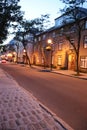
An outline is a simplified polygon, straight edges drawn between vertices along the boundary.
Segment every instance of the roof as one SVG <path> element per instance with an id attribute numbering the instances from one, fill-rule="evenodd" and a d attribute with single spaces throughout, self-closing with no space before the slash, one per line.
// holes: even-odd
<path id="1" fill-rule="evenodd" d="M 69 17 L 68 20 L 71 20 L 67 22 L 66 24 L 63 23 L 63 21 L 61 21 L 61 24 L 59 26 L 56 26 L 56 22 L 58 21 L 59 22 L 60 19 L 62 19 L 64 17 L 64 19 L 63 20 L 65 19 L 65 16 L 68 16 L 69 15 L 64 14 L 60 16 L 55 19 L 55 26 L 54 26 L 46 30 L 46 31 L 39 33 L 36 36 L 43 35 L 44 34 L 52 31 L 56 29 L 61 28 L 65 26 L 68 24 L 76 21 L 73 21 Z M 76 8 L 79 13 L 77 13 L 77 18 L 81 20 L 87 18 L 87 9 L 86 8 L 78 7 L 78 8 Z M 68 13 L 67 13 L 68 14 Z M 66 19 L 67 19 L 67 18 Z"/>
<path id="2" fill-rule="evenodd" d="M 87 9 L 85 8 L 78 7 L 80 8 L 76 8 L 72 10 L 67 12 L 59 17 L 55 19 L 55 25 L 58 29 L 59 26 L 59 28 L 71 23 L 75 22 L 77 20 L 81 20 L 85 18 L 87 18 Z"/>

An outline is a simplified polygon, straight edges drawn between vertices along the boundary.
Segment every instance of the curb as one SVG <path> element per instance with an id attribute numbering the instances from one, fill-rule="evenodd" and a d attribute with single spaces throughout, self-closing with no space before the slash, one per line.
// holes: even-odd
<path id="1" fill-rule="evenodd" d="M 62 127 L 63 130 L 73 130 L 69 125 L 60 118 L 47 107 L 44 105 L 35 97 L 34 96 L 30 91 L 28 91 L 20 86 L 15 80 L 15 79 L 6 72 L 4 70 L 4 74 L 5 74 L 7 78 L 11 79 L 15 85 L 16 86 L 23 90 L 24 92 L 28 94 L 35 100 L 36 100 L 37 103 L 38 101 L 39 106 L 45 111 L 49 114 L 50 114 L 52 118 L 53 118 L 55 122 L 57 122 L 60 127 Z"/>
<path id="2" fill-rule="evenodd" d="M 40 107 L 43 109 L 52 116 L 55 121 L 65 130 L 75 130 L 65 122 L 60 118 L 57 116 L 56 115 L 55 113 L 54 113 L 48 108 L 41 103 L 39 102 Z"/>
<path id="3" fill-rule="evenodd" d="M 80 79 L 87 80 L 87 78 L 80 77 L 71 75 L 69 75 L 57 72 L 52 71 L 51 73 L 53 73 L 63 75 L 70 77 L 76 78 Z"/>
<path id="4" fill-rule="evenodd" d="M 57 74 L 64 75 L 70 77 L 76 78 L 84 80 L 87 80 L 87 78 L 80 77 L 71 75 L 70 73 L 70 75 L 58 72 L 55 72 L 55 70 L 52 70 L 52 71 L 48 69 L 43 69 L 37 66 L 33 66 L 30 68 L 35 69 L 36 69 L 40 71 L 41 72 L 48 72 Z M 23 65 L 19 64 L 20 65 L 23 67 L 29 67 L 29 65 L 27 65 L 21 64 Z"/>

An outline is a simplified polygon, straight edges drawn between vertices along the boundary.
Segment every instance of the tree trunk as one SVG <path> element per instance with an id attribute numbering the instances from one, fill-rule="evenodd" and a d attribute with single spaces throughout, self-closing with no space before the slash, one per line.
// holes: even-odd
<path id="1" fill-rule="evenodd" d="M 30 68 L 31 66 L 30 59 L 27 53 L 27 50 L 26 52 L 26 60 L 28 61 Z"/>
<path id="2" fill-rule="evenodd" d="M 80 71 L 79 70 L 79 50 L 76 54 L 77 57 L 76 66 L 77 75 L 79 75 Z"/>
<path id="3" fill-rule="evenodd" d="M 79 66 L 79 53 L 80 47 L 81 35 L 81 28 L 79 26 L 78 35 L 78 46 L 76 54 L 77 56 L 77 75 L 81 74 L 80 73 Z"/>

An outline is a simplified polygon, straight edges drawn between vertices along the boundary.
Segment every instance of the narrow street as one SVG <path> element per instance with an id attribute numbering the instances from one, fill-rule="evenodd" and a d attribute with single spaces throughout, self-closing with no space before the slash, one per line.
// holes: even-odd
<path id="1" fill-rule="evenodd" d="M 61 75 L 48 72 L 42 72 L 38 70 L 33 68 L 25 67 L 23 65 L 19 65 L 7 63 L 5 64 L 0 64 L 0 67 L 6 71 L 9 74 L 17 81 L 19 85 L 30 92 L 43 104 L 47 107 L 59 117 L 72 127 L 73 129 L 78 130 L 87 130 L 87 80 L 77 79 L 78 78 L 69 77 Z"/>

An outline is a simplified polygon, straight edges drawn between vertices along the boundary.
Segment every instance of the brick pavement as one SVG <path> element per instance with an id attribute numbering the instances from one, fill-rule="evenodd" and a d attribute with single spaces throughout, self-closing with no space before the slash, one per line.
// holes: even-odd
<path id="1" fill-rule="evenodd" d="M 2 70 L 0 68 L 0 130 L 66 130 L 58 122 L 54 120 L 53 116 L 43 109 L 40 105 L 36 98 L 33 97 L 33 95 L 22 88 L 12 79 L 12 77 L 7 74 Z"/>

